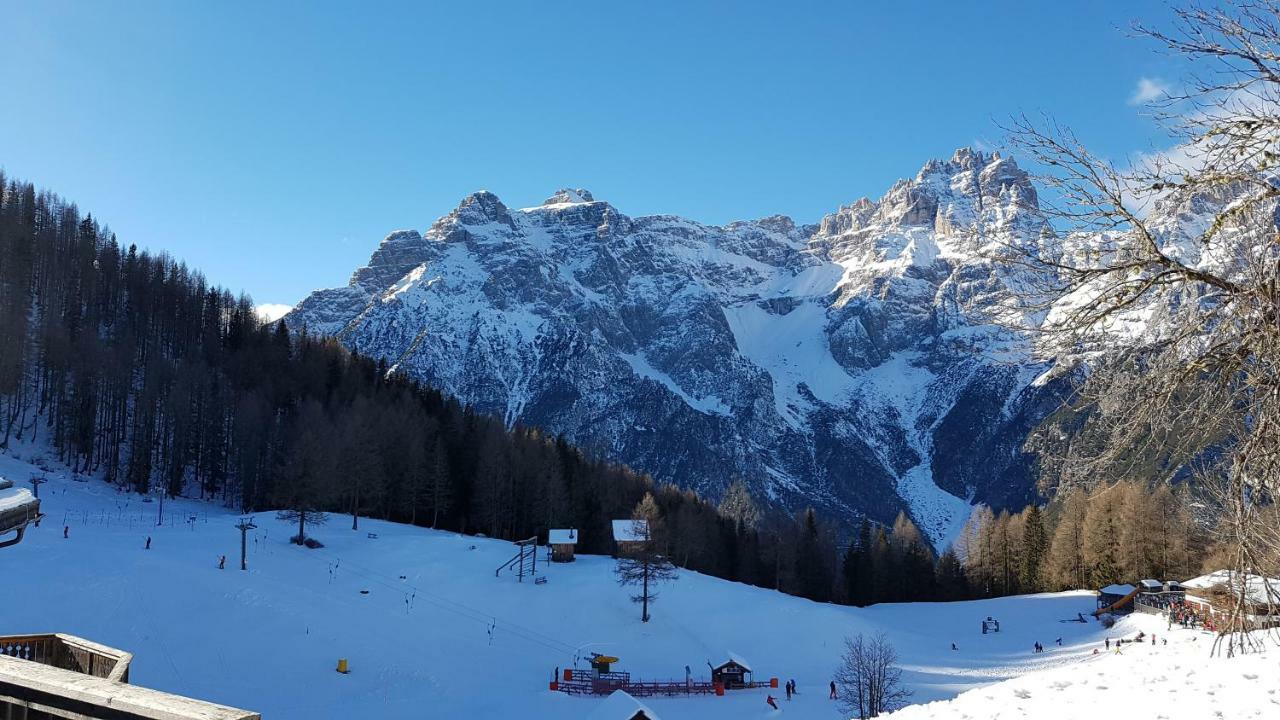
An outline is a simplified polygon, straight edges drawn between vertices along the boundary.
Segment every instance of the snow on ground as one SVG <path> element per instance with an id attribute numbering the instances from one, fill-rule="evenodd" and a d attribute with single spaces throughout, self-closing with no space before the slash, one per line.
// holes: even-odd
<path id="1" fill-rule="evenodd" d="M 1117 635 L 1133 638 L 1139 630 L 1160 640 L 1168 638 L 1169 644 L 1136 643 L 1090 655 L 1069 666 L 1049 669 L 966 692 L 951 700 L 912 706 L 886 716 L 895 720 L 1001 720 L 1029 718 L 1040 720 L 1071 720 L 1092 715 L 1137 720 L 1168 718 L 1222 718 L 1228 720 L 1280 717 L 1280 652 L 1274 646 L 1265 653 L 1228 658 L 1208 656 L 1213 636 L 1198 631 L 1168 630 L 1165 622 L 1156 616 L 1134 615 L 1123 619 L 1115 629 Z"/>
<path id="2" fill-rule="evenodd" d="M 547 691 L 552 672 L 593 651 L 621 657 L 616 668 L 643 679 L 683 679 L 686 664 L 699 679 L 733 650 L 752 660 L 758 678 L 795 679 L 801 694 L 780 704 L 789 718 L 839 718 L 825 690 L 847 634 L 884 630 L 898 650 L 917 703 L 938 700 L 1045 667 L 1072 677 L 1108 633 L 1095 623 L 1059 622 L 1094 607 L 1091 594 L 1067 593 L 960 603 L 883 605 L 862 609 L 820 604 L 687 572 L 663 590 L 648 625 L 615 582 L 609 557 L 582 556 L 573 564 L 543 566 L 549 581 L 541 586 L 493 571 L 516 553 L 510 543 L 363 519 L 357 533 L 341 515 L 313 531 L 328 547 L 312 551 L 287 544 L 291 526 L 259 513 L 249 539 L 249 572 L 238 571 L 237 514 L 207 503 L 167 500 L 163 526 L 155 526 L 159 506 L 96 481 L 78 482 L 55 470 L 40 491 L 46 518 L 23 542 L 0 553 L 7 580 L 0 584 L 0 633 L 68 632 L 136 653 L 130 676 L 138 684 L 262 712 L 265 718 L 586 718 L 602 701 Z M 664 720 L 748 718 L 766 716 L 765 691 L 732 691 L 727 697 L 643 698 Z M 0 475 L 23 484 L 37 469 L 11 457 L 0 456 Z M 989 614 L 1002 620 L 1002 633 L 982 636 L 979 622 Z M 338 658 L 350 660 L 350 675 L 335 673 Z M 1035 640 L 1051 647 L 1043 656 L 1030 653 Z M 1187 663 L 1204 663 L 1203 652 L 1188 653 Z M 217 570 L 218 556 L 226 554 L 227 570 Z"/>

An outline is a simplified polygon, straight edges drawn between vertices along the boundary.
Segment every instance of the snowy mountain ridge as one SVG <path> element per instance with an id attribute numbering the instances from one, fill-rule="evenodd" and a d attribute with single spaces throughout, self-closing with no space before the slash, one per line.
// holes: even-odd
<path id="1" fill-rule="evenodd" d="M 962 148 L 946 161 L 930 161 L 911 179 L 898 181 L 877 202 L 864 198 L 807 226 L 780 215 L 714 227 L 675 216 L 630 217 L 583 189 L 561 189 L 539 206 L 512 210 L 490 192 L 476 192 L 422 233 L 408 229 L 388 235 L 346 287 L 316 291 L 285 318 L 292 327 L 336 336 L 353 349 L 380 358 L 482 410 L 548 429 L 662 479 L 717 496 L 735 477 L 788 508 L 813 504 L 851 520 L 864 515 L 885 523 L 905 508 L 939 547 L 954 538 L 974 501 L 1013 506 L 1030 499 L 1032 480 L 1020 443 L 1033 425 L 1058 403 L 1058 386 L 1030 384 L 1048 366 L 1030 358 L 1021 339 L 988 325 L 985 315 L 1005 303 L 1018 280 L 985 258 L 989 246 L 1035 243 L 1049 231 L 1029 176 L 1010 158 Z"/>

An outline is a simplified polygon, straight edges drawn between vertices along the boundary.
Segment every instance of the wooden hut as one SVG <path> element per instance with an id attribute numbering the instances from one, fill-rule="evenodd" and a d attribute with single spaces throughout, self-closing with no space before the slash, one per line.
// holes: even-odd
<path id="1" fill-rule="evenodd" d="M 1128 584 L 1112 584 L 1099 589 L 1097 599 L 1097 609 L 1093 614 L 1098 615 L 1104 612 L 1117 613 L 1124 613 L 1132 611 L 1133 607 L 1131 601 L 1138 591 L 1135 586 Z"/>
<path id="2" fill-rule="evenodd" d="M 712 668 L 712 683 L 722 683 L 726 689 L 743 688 L 749 682 L 752 671 L 750 665 L 741 657 L 730 653 L 728 660 Z"/>
<path id="3" fill-rule="evenodd" d="M 614 519 L 612 523 L 613 538 L 615 542 L 617 554 L 624 555 L 642 549 L 650 539 L 648 526 L 646 520 L 623 519 Z"/>
<path id="4" fill-rule="evenodd" d="M 549 531 L 548 540 L 551 550 L 551 561 L 556 562 L 573 562 L 575 558 L 575 549 L 578 536 L 575 529 L 553 529 Z"/>

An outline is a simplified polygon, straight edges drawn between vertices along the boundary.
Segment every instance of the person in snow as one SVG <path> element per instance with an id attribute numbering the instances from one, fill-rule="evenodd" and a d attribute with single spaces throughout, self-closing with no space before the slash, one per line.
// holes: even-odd
<path id="1" fill-rule="evenodd" d="M 768 695 L 766 699 L 767 704 L 775 710 L 779 709 L 776 703 L 775 699 L 772 695 Z"/>
<path id="2" fill-rule="evenodd" d="M 1056 644 L 1059 646 L 1062 646 L 1062 638 L 1060 637 L 1059 636 L 1056 640 Z"/>
<path id="3" fill-rule="evenodd" d="M 795 680 L 791 678 L 790 682 L 792 694 L 798 695 L 798 688 Z"/>
<path id="4" fill-rule="evenodd" d="M 1156 644 L 1156 635 L 1154 632 L 1151 636 L 1151 644 L 1154 645 Z"/>
<path id="5" fill-rule="evenodd" d="M 790 682 L 786 682 L 785 687 L 786 698 L 789 702 L 792 698 L 792 690 Z"/>
<path id="6" fill-rule="evenodd" d="M 226 557 L 225 555 L 221 555 L 219 561 L 218 569 L 225 569 L 225 565 Z"/>
<path id="7" fill-rule="evenodd" d="M 829 699 L 837 699 L 836 685 L 834 681 L 830 681 L 830 690 Z"/>
<path id="8" fill-rule="evenodd" d="M 952 642 L 951 645 L 951 649 L 954 651 L 958 650 L 958 648 L 954 642 Z"/>
<path id="9" fill-rule="evenodd" d="M 1110 642 L 1109 638 L 1106 638 L 1105 643 L 1106 649 L 1109 650 L 1110 648 Z"/>
<path id="10" fill-rule="evenodd" d="M 151 536 L 147 536 L 144 549 L 149 550 L 151 546 Z"/>
<path id="11" fill-rule="evenodd" d="M 63 536 L 66 540 L 69 536 L 69 526 L 64 526 L 64 534 Z"/>

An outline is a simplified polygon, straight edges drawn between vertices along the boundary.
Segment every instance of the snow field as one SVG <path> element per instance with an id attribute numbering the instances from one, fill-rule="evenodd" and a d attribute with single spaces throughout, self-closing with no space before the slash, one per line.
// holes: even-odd
<path id="1" fill-rule="evenodd" d="M 898 651 L 916 703 L 942 699 L 1046 667 L 1069 678 L 1097 661 L 1090 653 L 1108 633 L 1097 624 L 1059 623 L 1093 607 L 1089 593 L 1064 593 L 961 603 L 884 605 L 861 609 L 816 603 L 688 572 L 662 590 L 648 625 L 614 580 L 610 558 L 587 555 L 568 565 L 538 565 L 549 579 L 543 586 L 493 572 L 516 552 L 513 544 L 366 519 L 352 532 L 349 517 L 336 516 L 313 532 L 327 547 L 310 551 L 286 543 L 293 527 L 261 512 L 249 539 L 249 572 L 239 572 L 238 514 L 205 502 L 165 501 L 165 526 L 154 526 L 158 506 L 95 481 L 80 482 L 46 471 L 51 481 L 40 489 L 47 519 L 19 545 L 0 552 L 7 582 L 0 583 L 0 633 L 68 632 L 136 653 L 130 677 L 137 684 L 254 710 L 269 718 L 584 718 L 602 701 L 549 692 L 552 672 L 593 651 L 621 657 L 617 667 L 638 679 L 682 679 L 687 664 L 697 679 L 735 650 L 752 663 L 758 678 L 795 679 L 801 694 L 789 703 L 777 692 L 784 715 L 799 718 L 839 718 L 825 691 L 847 634 L 885 631 Z M 765 691 L 740 691 L 721 698 L 643 698 L 664 720 L 748 718 L 766 716 Z M 37 469 L 9 456 L 0 456 L 0 475 L 23 484 Z M 1004 632 L 983 636 L 979 621 L 989 615 L 1000 618 Z M 349 659 L 351 674 L 335 673 L 338 658 Z M 1042 656 L 1030 653 L 1035 640 L 1050 647 Z M 226 554 L 227 570 L 217 570 L 218 556 Z M 1006 693 L 1001 685 L 975 692 Z"/>

